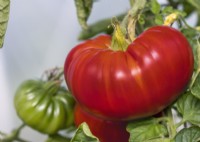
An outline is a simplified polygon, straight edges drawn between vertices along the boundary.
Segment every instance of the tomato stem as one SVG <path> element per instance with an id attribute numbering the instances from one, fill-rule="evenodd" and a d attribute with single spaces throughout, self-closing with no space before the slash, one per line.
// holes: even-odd
<path id="1" fill-rule="evenodd" d="M 174 121 L 172 111 L 172 107 L 168 107 L 167 111 L 167 115 L 169 119 L 168 123 L 167 127 L 168 125 L 168 129 L 170 138 L 174 138 L 177 132 L 176 133 L 176 128 L 174 124 Z"/>
<path id="2" fill-rule="evenodd" d="M 129 38 L 130 41 L 132 42 L 135 38 L 135 34 L 136 24 L 146 4 L 146 0 L 135 0 L 133 4 L 132 3 L 132 8 L 130 9 L 128 13 L 127 18 L 124 18 L 124 21 L 121 22 L 126 23 L 128 24 L 126 25 Z"/>
<path id="3" fill-rule="evenodd" d="M 63 75 L 64 69 L 61 67 L 55 67 L 55 68 L 47 70 L 43 73 L 42 78 L 44 78 L 48 81 L 57 81 L 58 80 L 62 82 L 61 78 Z"/>
<path id="4" fill-rule="evenodd" d="M 114 31 L 111 45 L 111 49 L 115 51 L 119 51 L 118 50 L 122 51 L 126 51 L 127 48 L 130 43 L 134 40 L 136 35 L 135 34 L 136 25 L 137 21 L 138 20 L 141 13 L 145 6 L 146 2 L 146 0 L 136 0 L 133 2 L 132 0 L 131 3 L 132 7 L 124 18 L 122 22 L 120 24 L 116 19 L 112 20 L 115 21 L 112 23 L 114 28 Z"/>
<path id="5" fill-rule="evenodd" d="M 199 69 L 195 72 L 194 73 L 192 79 L 189 85 L 189 90 L 191 90 L 200 72 L 200 69 Z"/>
<path id="6" fill-rule="evenodd" d="M 0 139 L 1 140 L 5 142 L 12 142 L 16 140 L 16 141 L 21 142 L 28 142 L 28 141 L 23 139 L 19 137 L 21 130 L 26 126 L 24 123 L 17 128 L 18 129 L 13 130 L 10 134 L 6 134 L 2 132 L 0 132 L 0 135 L 4 136 L 2 137 L 4 138 Z"/>
<path id="7" fill-rule="evenodd" d="M 114 31 L 112 39 L 111 48 L 112 50 L 117 51 L 125 51 L 129 44 L 129 42 L 127 40 L 125 34 L 126 36 L 126 30 L 120 25 L 119 21 L 115 18 L 112 19 L 112 24 L 114 28 Z"/>
<path id="8" fill-rule="evenodd" d="M 180 122 L 175 125 L 176 129 L 178 128 L 185 123 L 185 120 L 183 118 Z"/>
<path id="9" fill-rule="evenodd" d="M 170 121 L 169 117 L 159 117 L 161 118 L 156 118 L 157 122 L 164 122 L 162 121 L 166 122 L 169 122 Z"/>

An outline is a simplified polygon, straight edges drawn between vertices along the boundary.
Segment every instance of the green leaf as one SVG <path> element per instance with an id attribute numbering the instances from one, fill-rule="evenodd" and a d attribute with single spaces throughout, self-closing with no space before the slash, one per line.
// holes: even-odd
<path id="1" fill-rule="evenodd" d="M 171 6 L 167 6 L 161 10 L 162 15 L 166 16 L 170 14 L 175 13 L 180 16 L 184 17 L 188 14 L 186 12 L 181 10 L 175 9 Z"/>
<path id="2" fill-rule="evenodd" d="M 194 59 L 194 69 L 198 70 L 197 69 L 199 65 L 197 64 L 199 64 L 198 61 L 197 48 L 198 50 L 197 39 L 198 35 L 199 35 L 198 31 L 195 30 L 190 28 L 182 28 L 181 31 L 187 39 L 191 46 L 193 51 Z"/>
<path id="3" fill-rule="evenodd" d="M 186 128 L 181 130 L 176 136 L 175 138 L 175 142 L 199 142 L 200 140 L 200 128 L 198 127 L 189 127 L 191 128 Z"/>
<path id="4" fill-rule="evenodd" d="M 93 135 L 90 130 L 88 125 L 87 125 L 85 122 L 81 124 L 77 130 L 75 134 L 75 135 L 70 142 L 100 142 L 98 138 Z"/>
<path id="5" fill-rule="evenodd" d="M 130 137 L 129 142 L 154 142 L 158 141 L 162 142 L 163 139 L 163 142 L 167 142 L 166 140 L 164 141 L 164 135 L 165 137 L 168 133 L 168 132 L 165 126 L 158 123 L 159 122 L 155 120 L 157 119 L 147 119 L 149 120 L 144 120 L 136 122 L 131 123 L 127 126 L 127 130 L 130 134 Z"/>
<path id="6" fill-rule="evenodd" d="M 164 9 L 162 10 L 162 14 L 169 15 L 167 14 L 173 13 L 173 9 L 174 10 L 172 6 L 168 6 L 164 7 Z"/>
<path id="7" fill-rule="evenodd" d="M 164 23 L 164 19 L 163 19 L 162 15 L 159 14 L 155 16 L 155 23 L 158 25 L 162 25 Z"/>
<path id="8" fill-rule="evenodd" d="M 135 0 L 129 0 L 129 2 L 131 6 L 131 8 L 134 4 Z"/>
<path id="9" fill-rule="evenodd" d="M 142 142 L 174 142 L 174 141 L 168 138 L 159 138 L 157 139 L 156 139 L 144 141 Z"/>
<path id="10" fill-rule="evenodd" d="M 189 3 L 196 8 L 198 13 L 200 13 L 200 9 L 199 4 L 200 6 L 200 1 L 198 0 L 187 0 L 188 4 Z"/>
<path id="11" fill-rule="evenodd" d="M 77 11 L 77 15 L 79 22 L 83 29 L 87 29 L 88 25 L 87 27 L 87 21 L 92 9 L 93 4 L 93 0 L 75 0 L 75 3 Z"/>
<path id="12" fill-rule="evenodd" d="M 147 125 L 154 123 L 156 123 L 156 120 L 152 117 L 146 119 L 135 121 L 133 122 L 128 124 L 127 129 L 128 132 L 132 131 L 132 129 L 142 126 Z"/>
<path id="13" fill-rule="evenodd" d="M 187 121 L 195 125 L 199 125 L 200 123 L 200 100 L 192 95 L 191 92 L 189 92 L 185 94 L 179 98 L 176 104 L 178 112 L 182 115 L 184 123 L 185 122 Z"/>
<path id="14" fill-rule="evenodd" d="M 200 45 L 199 41 L 197 41 L 197 45 L 194 47 L 196 47 L 195 58 L 197 66 L 195 72 L 193 74 L 192 81 L 190 85 L 191 93 L 196 97 L 199 99 L 200 99 Z"/>
<path id="15" fill-rule="evenodd" d="M 198 74 L 197 78 L 196 78 L 194 83 L 191 89 L 191 93 L 196 97 L 199 99 L 200 99 L 200 74 Z"/>
<path id="16" fill-rule="evenodd" d="M 138 20 L 138 21 L 140 25 L 144 25 L 145 23 L 145 15 L 143 14 L 141 14 Z"/>
<path id="17" fill-rule="evenodd" d="M 157 0 L 151 0 L 150 3 L 152 13 L 157 14 L 159 14 L 161 9 L 161 7 Z"/>
<path id="18" fill-rule="evenodd" d="M 10 4 L 10 0 L 0 0 L 0 49 L 3 45 L 4 39 L 7 27 L 9 16 Z"/>

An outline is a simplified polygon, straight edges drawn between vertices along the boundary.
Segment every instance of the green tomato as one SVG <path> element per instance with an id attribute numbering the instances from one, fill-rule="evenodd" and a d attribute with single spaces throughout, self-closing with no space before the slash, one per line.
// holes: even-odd
<path id="1" fill-rule="evenodd" d="M 21 84 L 17 90 L 14 100 L 16 111 L 18 115 L 24 122 L 24 123 L 40 132 L 48 134 L 54 134 L 58 131 L 62 129 L 66 128 L 72 125 L 73 123 L 73 110 L 75 102 L 74 101 L 70 94 L 65 88 L 61 87 L 59 83 L 55 81 L 47 81 L 47 82 L 39 80 L 27 80 Z"/>

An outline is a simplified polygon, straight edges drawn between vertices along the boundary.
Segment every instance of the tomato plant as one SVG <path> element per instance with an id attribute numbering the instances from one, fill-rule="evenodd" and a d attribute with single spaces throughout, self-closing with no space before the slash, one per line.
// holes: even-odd
<path id="1" fill-rule="evenodd" d="M 23 120 L 25 124 L 43 133 L 52 134 L 57 133 L 58 130 L 64 129 L 68 127 L 73 124 L 73 111 L 74 101 L 70 94 L 65 88 L 61 87 L 59 83 L 55 81 L 47 81 L 47 82 L 40 80 L 27 80 L 22 83 L 19 87 L 16 93 L 14 101 L 17 114 Z"/>
<path id="2" fill-rule="evenodd" d="M 193 55 L 192 50 L 186 38 L 178 31 L 172 28 L 164 26 L 156 26 L 150 28 L 137 37 L 127 48 L 125 51 L 112 51 L 111 36 L 100 36 L 94 39 L 85 42 L 77 46 L 69 53 L 65 63 L 65 70 L 64 72 L 66 81 L 70 90 L 77 100 L 81 105 L 95 114 L 114 119 L 129 119 L 146 117 L 157 113 L 173 102 L 185 89 L 191 77 L 193 70 Z"/>
<path id="3" fill-rule="evenodd" d="M 101 118 L 96 117 L 83 110 L 78 104 L 75 108 L 74 113 L 74 119 L 76 126 L 78 126 L 82 123 L 85 122 L 88 124 L 91 131 L 95 136 L 99 138 L 100 142 L 112 142 L 110 141 L 117 142 L 127 142 L 129 137 L 129 133 L 126 131 L 126 127 L 128 123 L 129 122 L 113 121 L 105 120 Z"/>
<path id="4" fill-rule="evenodd" d="M 12 131 L 11 134 L 6 134 L 0 131 L 0 141 L 10 142 L 15 141 L 23 142 L 28 141 L 19 137 L 22 128 L 28 126 L 44 134 L 48 135 L 46 142 L 140 142 L 180 142 L 199 141 L 200 139 L 200 75 L 200 44 L 199 40 L 200 34 L 200 11 L 199 7 L 200 3 L 198 0 L 189 1 L 175 0 L 168 0 L 168 4 L 160 5 L 157 0 L 130 0 L 131 9 L 126 14 L 122 13 L 114 18 L 105 19 L 90 25 L 87 24 L 87 20 L 92 10 L 94 0 L 75 0 L 78 20 L 83 29 L 78 38 L 84 41 L 72 49 L 69 53 L 65 61 L 64 68 L 57 72 L 57 68 L 51 71 L 46 73 L 46 80 L 26 80 L 20 85 L 15 95 L 14 102 L 16 111 L 23 124 L 18 128 Z M 3 44 L 3 41 L 8 20 L 10 1 L 2 1 L 0 12 L 3 16 L 0 24 L 2 36 L 0 38 L 0 48 Z M 186 20 L 193 12 L 197 17 L 197 23 L 194 27 L 189 25 Z M 62 81 L 61 77 L 65 78 L 69 91 L 60 85 Z M 178 10 L 180 6 L 183 10 Z"/>

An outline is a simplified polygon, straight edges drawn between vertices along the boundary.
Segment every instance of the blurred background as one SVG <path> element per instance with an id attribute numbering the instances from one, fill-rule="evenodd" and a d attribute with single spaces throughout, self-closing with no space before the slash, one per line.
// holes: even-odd
<path id="1" fill-rule="evenodd" d="M 69 51 L 79 42 L 77 39 L 78 35 L 81 30 L 76 15 L 75 5 L 73 0 L 11 0 L 10 17 L 5 39 L 4 46 L 0 51 L 0 131 L 8 133 L 21 124 L 21 120 L 16 115 L 13 103 L 13 98 L 17 88 L 22 81 L 29 79 L 39 78 L 45 70 L 55 67 L 62 67 Z M 92 23 L 101 19 L 115 16 L 129 9 L 129 0 L 98 0 L 94 4 L 92 13 L 89 19 L 88 23 Z M 46 137 L 29 128 L 25 128 L 22 132 L 22 137 L 26 138 L 32 142 L 41 142 L 45 140 Z M 163 3 L 167 2 L 164 0 L 159 0 L 159 2 Z M 195 14 L 190 20 L 193 21 L 195 18 Z"/>

